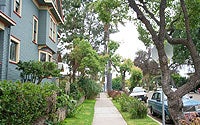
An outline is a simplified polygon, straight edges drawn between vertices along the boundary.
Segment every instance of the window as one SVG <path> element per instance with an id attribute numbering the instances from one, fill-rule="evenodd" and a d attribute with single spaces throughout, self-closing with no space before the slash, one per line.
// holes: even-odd
<path id="1" fill-rule="evenodd" d="M 14 0 L 14 11 L 17 15 L 21 16 L 21 12 L 22 4 L 22 0 Z"/>
<path id="2" fill-rule="evenodd" d="M 10 49 L 10 61 L 14 63 L 17 63 L 19 60 L 19 45 L 20 41 L 16 38 L 12 36 L 11 35 Z"/>
<path id="3" fill-rule="evenodd" d="M 34 15 L 33 17 L 33 30 L 32 41 L 35 43 L 37 43 L 38 35 L 38 20 Z"/>
<path id="4" fill-rule="evenodd" d="M 50 18 L 50 31 L 49 35 L 52 40 L 55 41 L 56 41 L 56 25 L 52 18 Z"/>
<path id="5" fill-rule="evenodd" d="M 39 61 L 44 62 L 51 62 L 52 60 L 52 55 L 47 52 L 43 51 L 40 51 L 39 54 Z"/>

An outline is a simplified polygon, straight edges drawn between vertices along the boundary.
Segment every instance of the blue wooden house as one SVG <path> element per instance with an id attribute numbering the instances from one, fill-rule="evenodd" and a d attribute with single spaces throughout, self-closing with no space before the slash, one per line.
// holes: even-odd
<path id="1" fill-rule="evenodd" d="M 59 37 L 58 30 L 58 24 L 63 23 L 62 6 L 61 0 L 0 0 L 0 80 L 20 80 L 20 72 L 16 68 L 16 64 L 20 61 L 18 60 L 25 61 L 35 60 L 44 61 L 55 61 L 54 55 L 57 53 L 57 45 Z"/>

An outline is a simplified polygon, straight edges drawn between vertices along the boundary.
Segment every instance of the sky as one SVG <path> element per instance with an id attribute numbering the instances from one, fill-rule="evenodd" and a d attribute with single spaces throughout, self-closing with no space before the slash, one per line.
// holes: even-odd
<path id="1" fill-rule="evenodd" d="M 144 45 L 138 38 L 138 33 L 136 27 L 133 23 L 129 22 L 124 25 L 126 26 L 121 25 L 121 24 L 118 26 L 119 30 L 119 32 L 110 35 L 110 39 L 115 41 L 119 43 L 120 45 L 120 46 L 116 52 L 116 54 L 118 54 L 122 56 L 124 58 L 129 58 L 133 60 L 134 60 L 135 56 L 136 57 L 135 53 L 140 50 L 145 50 L 145 46 Z"/>
<path id="2" fill-rule="evenodd" d="M 110 35 L 110 39 L 115 41 L 121 44 L 120 45 L 120 46 L 116 52 L 116 54 L 118 54 L 122 56 L 124 58 L 129 58 L 133 60 L 136 56 L 135 52 L 136 53 L 139 50 L 146 50 L 146 48 L 143 43 L 143 42 L 138 39 L 138 33 L 135 25 L 133 24 L 135 23 L 128 22 L 125 26 L 121 25 L 119 25 L 119 32 L 114 34 L 112 34 Z M 184 76 L 188 76 L 185 74 L 188 72 L 188 68 L 184 67 L 185 68 L 180 69 L 180 75 Z M 170 51 L 172 52 L 171 48 Z"/>

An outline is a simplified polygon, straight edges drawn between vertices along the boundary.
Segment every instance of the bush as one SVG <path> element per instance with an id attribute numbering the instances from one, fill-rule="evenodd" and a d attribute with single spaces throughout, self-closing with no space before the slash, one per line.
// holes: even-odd
<path id="1" fill-rule="evenodd" d="M 114 100 L 118 99 L 121 95 L 122 93 L 119 91 L 111 90 L 113 91 L 109 91 L 108 94 L 110 98 L 111 96 L 113 100 Z"/>
<path id="2" fill-rule="evenodd" d="M 120 75 L 119 77 L 113 78 L 112 81 L 112 88 L 115 90 L 122 90 L 122 79 Z"/>
<path id="3" fill-rule="evenodd" d="M 78 104 L 77 101 L 69 98 L 69 100 L 67 104 L 67 117 L 69 118 L 73 117 L 80 111 L 81 107 L 81 106 L 76 105 Z"/>
<path id="4" fill-rule="evenodd" d="M 122 94 L 118 99 L 117 101 L 119 102 L 121 109 L 122 112 L 128 112 L 130 110 L 131 104 L 133 99 L 127 96 L 126 94 Z"/>
<path id="5" fill-rule="evenodd" d="M 138 118 L 145 118 L 147 115 L 147 107 L 144 102 L 139 101 L 139 100 L 134 98 L 133 101 L 131 108 L 132 107 L 131 109 L 130 107 L 130 111 L 129 111 L 131 115 L 131 118 L 135 119 Z"/>
<path id="6" fill-rule="evenodd" d="M 60 75 L 60 70 L 57 69 L 57 65 L 53 62 L 47 62 L 33 61 L 25 62 L 19 61 L 19 63 L 17 65 L 16 69 L 22 72 L 20 72 L 21 79 L 22 77 L 22 82 L 30 82 L 39 84 L 44 78 L 55 77 L 61 76 Z"/>
<path id="7" fill-rule="evenodd" d="M 1 102 L 0 109 L 0 123 L 5 124 L 29 124 L 33 123 L 36 119 L 42 116 L 45 116 L 50 113 L 54 110 L 52 106 L 50 111 L 49 109 L 48 111 L 47 98 L 50 97 L 58 88 L 52 84 L 36 85 L 32 83 L 18 83 L 20 82 L 15 83 L 7 81 L 2 81 L 4 82 L 0 82 L 0 104 Z"/>
<path id="8" fill-rule="evenodd" d="M 129 112 L 132 119 L 133 117 L 133 119 L 140 118 L 145 118 L 147 115 L 147 106 L 143 103 L 145 102 L 142 102 L 135 98 L 130 97 L 125 94 L 122 94 L 118 99 L 117 101 L 119 102 L 121 109 L 121 111 L 125 112 Z"/>
<path id="9" fill-rule="evenodd" d="M 78 82 L 78 86 L 82 88 L 84 92 L 87 99 L 93 99 L 100 93 L 101 89 L 100 85 L 95 82 L 94 80 L 87 78 L 81 78 Z"/>
<path id="10" fill-rule="evenodd" d="M 76 82 L 75 83 L 71 83 L 70 86 L 70 97 L 71 97 L 76 100 L 80 100 L 82 96 L 83 97 L 84 96 L 84 92 L 82 88 L 80 88 Z"/>

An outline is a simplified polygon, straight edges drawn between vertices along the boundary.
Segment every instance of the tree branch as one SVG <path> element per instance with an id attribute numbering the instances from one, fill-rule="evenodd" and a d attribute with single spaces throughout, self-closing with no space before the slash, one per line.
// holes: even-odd
<path id="1" fill-rule="evenodd" d="M 161 0 L 160 7 L 159 15 L 160 19 L 160 23 L 159 27 L 160 26 L 159 33 L 158 37 L 159 35 L 159 40 L 162 41 L 164 41 L 165 35 L 165 26 L 166 28 L 165 16 L 166 2 L 166 0 Z"/>
<path id="2" fill-rule="evenodd" d="M 143 4 L 142 8 L 146 11 L 144 12 L 148 13 L 151 18 L 155 21 L 157 25 L 160 25 L 160 23 L 155 17 L 153 13 L 149 11 L 146 5 L 146 4 L 147 3 L 142 0 L 139 1 Z"/>
<path id="3" fill-rule="evenodd" d="M 175 45 L 179 44 L 186 45 L 187 43 L 187 39 L 179 38 L 172 38 L 166 33 L 165 32 L 165 37 L 170 44 Z"/>
<path id="4" fill-rule="evenodd" d="M 157 33 L 153 28 L 150 22 L 144 15 L 144 14 L 137 5 L 135 1 L 133 0 L 128 0 L 129 4 L 129 6 L 137 13 L 137 17 L 144 25 L 145 23 L 145 25 L 147 29 L 150 33 L 152 36 L 153 41 L 159 41 L 155 39 L 158 39 L 157 34 Z"/>
<path id="5" fill-rule="evenodd" d="M 185 21 L 183 22 L 185 22 L 185 26 L 186 30 L 187 40 L 190 42 L 192 42 L 192 38 L 190 34 L 190 30 L 189 21 L 188 13 L 186 8 L 184 0 L 180 0 L 181 5 L 184 17 Z"/>
<path id="6" fill-rule="evenodd" d="M 191 34 L 189 33 L 191 33 L 190 30 L 189 19 L 187 10 L 184 0 L 180 0 L 181 6 L 183 12 L 185 25 L 186 30 L 187 42 L 187 47 L 189 50 L 191 54 L 192 59 L 194 64 L 195 72 L 196 74 L 200 74 L 200 64 L 199 66 L 200 61 L 200 57 L 197 50 L 195 45 L 192 40 Z"/>

